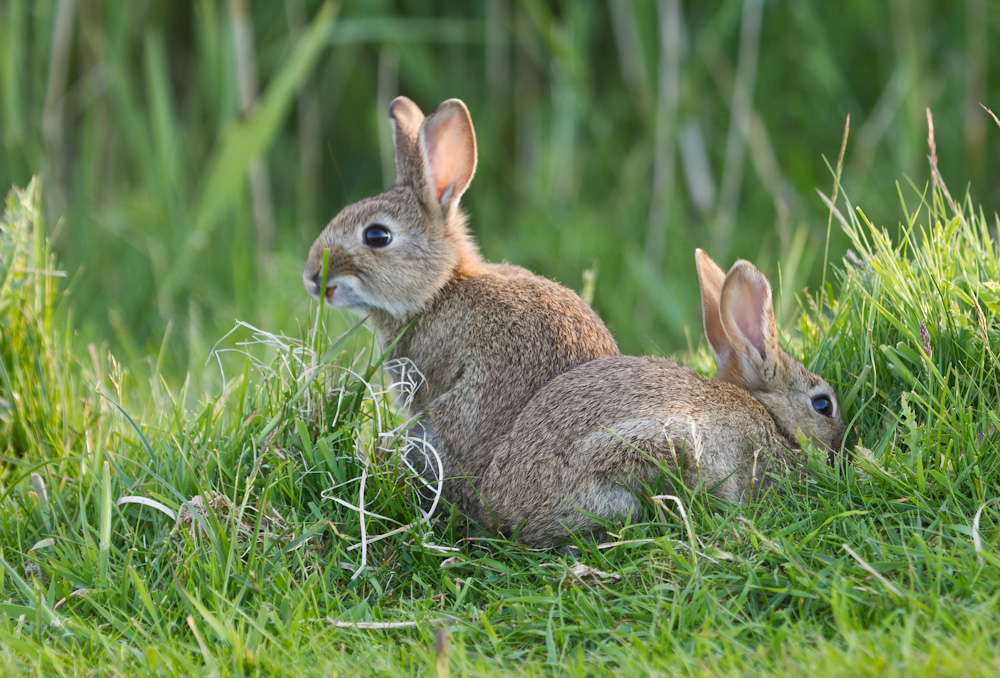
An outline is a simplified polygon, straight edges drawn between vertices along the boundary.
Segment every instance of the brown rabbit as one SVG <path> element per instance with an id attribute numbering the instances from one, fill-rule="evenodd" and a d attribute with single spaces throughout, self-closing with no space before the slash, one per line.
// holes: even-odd
<path id="1" fill-rule="evenodd" d="M 673 361 L 655 357 L 614 356 L 598 359 L 559 375 L 534 396 L 498 447 L 480 488 L 484 504 L 480 521 L 509 533 L 521 526 L 516 538 L 528 544 L 545 547 L 571 533 L 585 533 L 601 527 L 595 517 L 605 519 L 642 510 L 635 494 L 658 474 L 657 461 L 673 465 L 687 486 L 701 483 L 722 498 L 735 502 L 745 501 L 771 482 L 767 472 L 793 472 L 802 466 L 796 433 L 801 431 L 832 453 L 841 446 L 844 427 L 832 387 L 780 348 L 769 282 L 750 262 L 738 261 L 726 275 L 702 250 L 695 251 L 702 294 L 705 330 L 715 356 L 718 380 L 708 380 Z"/>
<path id="2" fill-rule="evenodd" d="M 396 339 L 414 317 L 420 318 L 393 348 L 390 358 L 407 358 L 425 377 L 411 400 L 411 414 L 420 416 L 417 435 L 424 435 L 442 457 L 445 482 L 442 494 L 468 514 L 478 514 L 479 501 L 473 485 L 485 471 L 492 452 L 531 396 L 552 377 L 589 360 L 619 353 L 614 339 L 596 313 L 571 290 L 519 267 L 485 263 L 470 236 L 458 202 L 473 177 L 477 158 L 473 126 L 465 105 L 455 98 L 441 103 L 427 118 L 411 100 L 400 96 L 389 106 L 396 151 L 397 185 L 384 193 L 347 206 L 326 226 L 311 248 L 302 279 L 308 292 L 331 306 L 368 313 L 383 348 Z M 327 280 L 320 279 L 325 249 L 330 252 Z"/>

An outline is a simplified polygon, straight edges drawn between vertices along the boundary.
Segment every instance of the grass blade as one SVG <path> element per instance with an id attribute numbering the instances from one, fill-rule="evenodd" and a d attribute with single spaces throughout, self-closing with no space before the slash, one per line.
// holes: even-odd
<path id="1" fill-rule="evenodd" d="M 111 517 L 112 509 L 110 463 L 106 460 L 103 465 L 100 503 L 99 544 L 99 568 L 101 581 L 107 581 L 111 533 Z"/>

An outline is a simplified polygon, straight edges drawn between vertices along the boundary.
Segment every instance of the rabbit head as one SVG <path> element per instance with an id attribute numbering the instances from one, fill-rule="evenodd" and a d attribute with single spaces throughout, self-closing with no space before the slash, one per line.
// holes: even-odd
<path id="1" fill-rule="evenodd" d="M 832 454 L 838 452 L 843 442 L 844 426 L 839 404 L 830 385 L 781 348 L 773 310 L 771 287 L 764 275 L 749 261 L 739 260 L 725 274 L 704 251 L 697 249 L 696 262 L 701 292 L 705 332 L 713 351 L 717 369 L 717 379 L 742 387 L 763 405 L 785 437 L 794 442 L 800 430 L 817 445 Z"/>
<path id="2" fill-rule="evenodd" d="M 462 101 L 453 98 L 444 102 L 426 117 L 410 99 L 397 97 L 389 109 L 395 147 L 396 186 L 383 193 L 346 206 L 328 225 L 312 245 L 302 278 L 309 294 L 333 307 L 354 309 L 363 312 L 383 312 L 397 319 L 421 311 L 449 280 L 464 269 L 478 266 L 480 257 L 468 234 L 459 201 L 474 175 L 477 155 L 474 130 L 468 110 Z M 329 252 L 327 277 L 321 281 L 325 250 Z"/>

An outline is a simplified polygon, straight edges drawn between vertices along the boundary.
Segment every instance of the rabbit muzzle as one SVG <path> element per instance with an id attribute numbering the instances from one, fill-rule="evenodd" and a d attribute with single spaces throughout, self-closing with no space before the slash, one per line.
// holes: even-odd
<path id="1" fill-rule="evenodd" d="M 331 307 L 338 307 L 351 306 L 350 297 L 355 296 L 347 286 L 340 284 L 341 280 L 334 278 L 328 278 L 325 282 L 320 280 L 321 273 L 314 273 L 310 275 L 308 268 L 303 274 L 303 283 L 309 295 L 315 299 L 323 301 Z"/>
<path id="2" fill-rule="evenodd" d="M 356 289 L 358 280 L 351 274 L 344 275 L 332 270 L 328 272 L 326 281 L 321 279 L 322 272 L 307 264 L 303 274 L 303 284 L 308 294 L 313 298 L 332 308 L 367 308 L 368 306 L 363 295 Z"/>

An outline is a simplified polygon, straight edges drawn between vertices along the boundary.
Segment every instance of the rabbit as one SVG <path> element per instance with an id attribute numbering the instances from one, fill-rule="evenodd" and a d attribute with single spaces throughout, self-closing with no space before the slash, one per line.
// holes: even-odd
<path id="1" fill-rule="evenodd" d="M 620 353 L 614 338 L 595 311 L 571 290 L 517 266 L 485 263 L 471 237 L 459 201 L 473 177 L 477 159 L 475 134 L 469 113 L 462 100 L 447 99 L 426 117 L 412 100 L 398 96 L 389 109 L 395 147 L 396 187 L 347 206 L 327 225 L 311 247 L 302 278 L 308 293 L 332 307 L 350 309 L 367 315 L 384 350 L 398 339 L 387 357 L 407 359 L 425 378 L 410 402 L 410 413 L 417 421 L 410 434 L 425 439 L 439 453 L 443 466 L 442 496 L 470 515 L 479 509 L 476 484 L 489 463 L 489 455 L 531 396 L 555 375 L 591 360 Z M 327 279 L 320 280 L 325 250 L 329 252 Z M 414 318 L 419 319 L 407 332 L 402 332 Z"/>
<path id="2" fill-rule="evenodd" d="M 659 469 L 655 462 L 666 462 L 689 487 L 701 482 L 725 501 L 745 502 L 773 482 L 768 473 L 799 473 L 804 458 L 796 443 L 800 430 L 831 454 L 842 446 L 844 426 L 838 402 L 830 385 L 781 348 L 773 311 L 771 286 L 757 268 L 741 259 L 726 274 L 701 250 L 695 252 L 701 290 L 705 332 L 713 350 L 718 378 L 712 381 L 669 359 L 657 357 L 615 356 L 599 358 L 557 376 L 531 399 L 497 449 L 480 487 L 483 502 L 479 522 L 509 534 L 532 546 L 549 547 L 573 534 L 600 531 L 600 520 L 642 511 L 637 496 L 644 482 L 655 480 Z"/>

